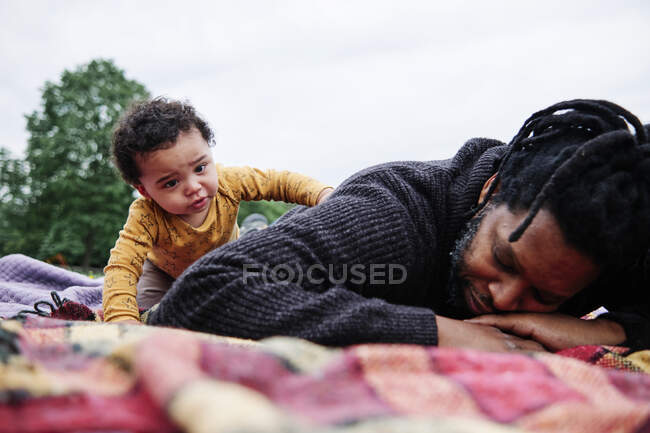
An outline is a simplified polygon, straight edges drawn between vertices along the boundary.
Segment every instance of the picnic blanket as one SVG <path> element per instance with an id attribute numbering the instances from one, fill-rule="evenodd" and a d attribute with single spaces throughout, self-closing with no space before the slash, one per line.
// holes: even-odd
<path id="1" fill-rule="evenodd" d="M 0 320 L 0 432 L 421 432 L 650 432 L 650 351 L 631 353 L 621 347 L 583 346 L 558 353 L 500 354 L 470 350 L 404 345 L 369 344 L 340 348 L 328 348 L 294 338 L 276 337 L 258 342 L 216 336 L 177 329 L 86 321 L 67 321 L 28 315 L 18 320 Z"/>
<path id="2" fill-rule="evenodd" d="M 34 308 L 34 304 L 41 301 L 51 301 L 50 292 L 56 291 L 61 299 L 65 298 L 87 306 L 93 310 L 101 310 L 103 278 L 95 279 L 57 267 L 21 254 L 12 254 L 0 258 L 0 318 L 14 317 L 20 310 L 30 310 Z"/>

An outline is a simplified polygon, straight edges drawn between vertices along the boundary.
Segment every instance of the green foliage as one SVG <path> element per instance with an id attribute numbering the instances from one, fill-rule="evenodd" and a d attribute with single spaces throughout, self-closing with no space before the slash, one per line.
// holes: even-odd
<path id="1" fill-rule="evenodd" d="M 59 83 L 46 82 L 42 91 L 42 108 L 25 117 L 30 136 L 24 161 L 12 159 L 2 150 L 0 185 L 3 198 L 0 202 L 0 219 L 11 227 L 0 244 L 0 254 L 19 252 L 44 260 L 60 252 L 69 262 L 84 265 L 102 266 L 107 262 L 109 252 L 125 220 L 129 204 L 133 198 L 132 189 L 119 178 L 110 161 L 110 139 L 113 125 L 132 101 L 150 96 L 142 84 L 126 78 L 123 71 L 116 67 L 111 60 L 95 60 L 72 71 L 64 70 Z"/>
<path id="2" fill-rule="evenodd" d="M 20 236 L 23 230 L 24 214 L 24 201 L 25 169 L 23 161 L 11 158 L 11 156 L 6 149 L 0 148 L 0 256 L 5 251 L 20 251 L 26 241 L 24 236 Z"/>
<path id="3" fill-rule="evenodd" d="M 295 205 L 279 201 L 267 201 L 263 200 L 261 201 L 255 201 L 241 202 L 237 219 L 238 224 L 240 225 L 244 218 L 245 218 L 252 213 L 259 213 L 263 215 L 268 219 L 270 224 L 290 209 L 295 206 Z"/>

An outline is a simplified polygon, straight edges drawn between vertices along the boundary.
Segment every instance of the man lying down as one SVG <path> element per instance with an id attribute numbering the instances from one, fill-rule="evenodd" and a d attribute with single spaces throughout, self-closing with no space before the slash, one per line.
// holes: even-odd
<path id="1" fill-rule="evenodd" d="M 608 101 L 577 100 L 562 102 L 532 115 L 508 145 L 489 139 L 469 140 L 451 160 L 389 163 L 362 170 L 341 184 L 326 202 L 312 208 L 298 207 L 270 227 L 210 252 L 186 270 L 159 304 L 148 314 L 147 323 L 187 328 L 216 334 L 255 339 L 276 335 L 296 336 L 331 346 L 375 342 L 467 347 L 499 351 L 524 350 L 556 350 L 585 344 L 622 345 L 638 349 L 650 347 L 649 277 L 650 259 L 650 147 L 647 130 L 633 114 Z M 579 318 L 602 305 L 609 311 L 592 321 Z"/>

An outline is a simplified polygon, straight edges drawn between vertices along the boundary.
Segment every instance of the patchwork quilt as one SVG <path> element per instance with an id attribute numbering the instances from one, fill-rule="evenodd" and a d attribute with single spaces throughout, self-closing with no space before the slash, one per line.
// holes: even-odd
<path id="1" fill-rule="evenodd" d="M 0 320 L 0 432 L 455 432 L 650 432 L 650 350 L 632 353 L 622 347 L 582 346 L 558 353 L 500 354 L 480 351 L 406 345 L 371 344 L 332 349 L 298 339 L 278 337 L 255 342 L 168 328 L 82 321 L 69 321 L 27 314 L 21 318 Z M 3 272 L 3 257 L 0 261 L 0 301 L 11 304 L 6 294 L 11 282 Z M 85 281 L 64 280 L 76 289 L 67 293 L 86 293 Z M 41 290 L 43 299 L 48 299 L 50 289 L 61 290 L 53 284 Z M 16 290 L 42 283 L 34 278 Z"/>

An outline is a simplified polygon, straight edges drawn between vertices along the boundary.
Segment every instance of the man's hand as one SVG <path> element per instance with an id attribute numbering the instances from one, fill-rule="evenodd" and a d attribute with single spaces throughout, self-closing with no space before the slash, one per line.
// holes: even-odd
<path id="1" fill-rule="evenodd" d="M 509 313 L 496 315 L 495 314 L 485 315 L 470 319 L 465 322 L 490 326 L 515 335 L 538 342 L 551 351 L 556 351 L 581 345 L 615 345 L 622 344 L 626 339 L 625 331 L 620 324 L 605 319 L 585 320 L 558 313 Z"/>
<path id="2" fill-rule="evenodd" d="M 324 189 L 320 192 L 320 193 L 317 199 L 317 205 L 325 201 L 330 194 L 334 191 L 334 188 L 329 187 Z"/>
<path id="3" fill-rule="evenodd" d="M 438 347 L 463 347 L 489 351 L 502 352 L 525 351 L 545 351 L 544 347 L 537 342 L 512 335 L 506 334 L 496 327 L 476 324 L 465 321 L 452 319 L 437 315 L 436 318 L 438 330 Z"/>

